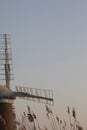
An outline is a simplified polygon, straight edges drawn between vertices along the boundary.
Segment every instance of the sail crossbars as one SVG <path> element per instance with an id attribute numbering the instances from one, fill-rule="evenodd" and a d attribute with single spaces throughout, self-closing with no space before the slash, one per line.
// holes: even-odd
<path id="1" fill-rule="evenodd" d="M 9 80 L 9 83 L 11 79 L 12 81 L 14 79 L 13 68 L 12 53 L 12 47 L 11 43 L 10 36 L 9 34 L 0 34 L 0 80 L 5 80 L 6 82 L 6 86 L 8 81 L 7 80 Z M 11 85 L 7 86 L 10 87 L 10 86 Z M 9 79 L 7 79 L 8 77 Z"/>
<path id="2" fill-rule="evenodd" d="M 51 90 L 42 89 L 32 88 L 19 86 L 15 86 L 16 91 L 16 93 L 17 91 L 16 96 L 22 99 L 33 101 L 47 104 L 53 105 L 53 91 Z"/>

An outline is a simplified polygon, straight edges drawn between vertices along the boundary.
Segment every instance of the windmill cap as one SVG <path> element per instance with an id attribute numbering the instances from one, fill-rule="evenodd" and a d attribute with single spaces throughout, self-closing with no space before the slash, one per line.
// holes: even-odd
<path id="1" fill-rule="evenodd" d="M 0 85 L 0 97 L 4 95 L 6 95 L 12 91 L 5 86 L 4 85 Z"/>
<path id="2" fill-rule="evenodd" d="M 13 103 L 13 99 L 15 99 L 13 92 L 5 86 L 4 85 L 0 85 L 0 103 Z"/>

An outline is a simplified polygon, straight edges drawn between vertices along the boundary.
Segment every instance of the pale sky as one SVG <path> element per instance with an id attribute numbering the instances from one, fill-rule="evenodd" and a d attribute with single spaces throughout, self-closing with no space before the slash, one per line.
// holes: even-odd
<path id="1" fill-rule="evenodd" d="M 13 53 L 14 72 L 15 80 L 15 85 L 23 85 L 26 87 L 41 88 L 48 89 L 52 89 L 54 93 L 55 107 L 55 112 L 62 116 L 62 113 L 66 113 L 66 107 L 70 105 L 70 108 L 75 107 L 76 109 L 78 118 L 84 128 L 87 129 L 87 115 L 86 113 L 87 109 L 87 105 L 86 101 L 87 97 L 87 0 L 29 0 L 0 0 L 0 33 L 9 33 L 11 36 L 11 40 L 13 48 L 12 47 Z"/>

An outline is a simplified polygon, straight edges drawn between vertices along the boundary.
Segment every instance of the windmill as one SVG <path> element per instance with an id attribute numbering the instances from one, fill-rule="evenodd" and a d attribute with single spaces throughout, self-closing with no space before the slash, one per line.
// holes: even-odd
<path id="1" fill-rule="evenodd" d="M 6 34 L 1 34 L 0 37 L 0 79 L 5 81 L 6 83 L 4 85 L 0 85 L 0 130 L 16 130 L 15 117 L 15 111 L 13 105 L 14 101 L 16 98 L 17 97 L 28 100 L 35 101 L 47 104 L 52 104 L 53 102 L 53 95 L 52 90 L 38 89 L 26 87 L 18 86 L 15 87 L 15 91 L 12 90 L 10 86 L 10 81 L 13 80 L 13 71 L 12 56 L 12 52 L 10 39 L 10 35 Z"/>

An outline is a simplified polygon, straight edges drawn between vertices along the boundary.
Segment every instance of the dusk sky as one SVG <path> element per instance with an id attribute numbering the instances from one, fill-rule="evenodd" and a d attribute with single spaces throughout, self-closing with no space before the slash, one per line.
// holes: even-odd
<path id="1" fill-rule="evenodd" d="M 0 0 L 0 34 L 6 33 L 10 34 L 11 38 L 13 54 L 14 72 L 14 78 L 15 76 L 14 84 L 17 85 L 28 87 L 45 89 L 49 89 L 53 90 L 54 96 L 54 110 L 62 119 L 65 115 L 67 106 L 70 106 L 70 108 L 75 107 L 77 113 L 77 117 L 80 122 L 85 130 L 87 129 L 87 0 L 17 0 L 11 1 L 13 0 Z"/>

